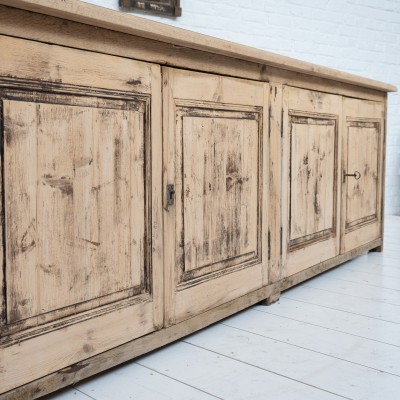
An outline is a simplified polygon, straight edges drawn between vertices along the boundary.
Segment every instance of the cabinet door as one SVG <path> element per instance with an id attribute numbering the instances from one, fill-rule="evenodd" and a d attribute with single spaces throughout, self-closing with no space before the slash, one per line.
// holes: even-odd
<path id="1" fill-rule="evenodd" d="M 339 254 L 339 190 L 340 186 L 339 169 L 338 123 L 341 111 L 341 97 L 334 95 L 290 87 L 285 87 L 284 92 L 284 103 L 283 126 L 284 133 L 283 208 L 284 212 L 283 253 L 283 260 L 286 260 L 286 276 L 291 275 Z"/>
<path id="2" fill-rule="evenodd" d="M 384 130 L 384 103 L 348 98 L 343 98 L 343 147 L 342 193 L 342 240 L 341 251 L 346 252 L 382 236 L 381 228 L 382 212 L 383 158 Z"/>
<path id="3" fill-rule="evenodd" d="M 28 382 L 148 333 L 162 326 L 161 213 L 161 76 L 159 67 L 125 59 L 0 36 L 2 55 L 0 66 L 0 100 L 2 125 L 5 232 L 4 244 L 5 268 L 1 322 L 0 393 Z"/>
<path id="4" fill-rule="evenodd" d="M 166 317 L 167 325 L 189 318 L 261 287 L 267 271 L 267 200 L 268 166 L 266 127 L 266 97 L 268 93 L 266 85 L 256 82 L 165 68 L 163 72 L 164 88 L 164 117 L 165 207 L 165 242 Z M 168 191 L 168 185 L 174 192 Z"/>

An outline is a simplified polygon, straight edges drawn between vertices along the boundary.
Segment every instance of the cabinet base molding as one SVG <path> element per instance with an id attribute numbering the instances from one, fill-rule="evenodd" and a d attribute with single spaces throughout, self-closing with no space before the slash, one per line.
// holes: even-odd
<path id="1" fill-rule="evenodd" d="M 379 246 L 370 250 L 372 252 L 383 252 L 383 244 Z"/>
<path id="2" fill-rule="evenodd" d="M 280 281 L 259 289 L 180 323 L 144 336 L 92 357 L 67 367 L 0 395 L 0 400 L 36 399 L 60 389 L 78 382 L 166 345 L 208 326 L 258 303 L 269 305 L 278 300 L 282 291 L 300 283 L 339 265 L 365 252 L 374 251 L 382 247 L 383 241 L 379 238 L 355 249 L 320 263 L 312 267 L 285 278 Z"/>
<path id="3" fill-rule="evenodd" d="M 374 249 L 382 245 L 383 241 L 381 238 L 379 238 L 352 250 L 320 263 L 307 269 L 290 276 L 279 282 L 281 285 L 279 289 L 282 291 L 287 289 L 324 272 L 332 268 L 352 259 L 357 256 Z"/>

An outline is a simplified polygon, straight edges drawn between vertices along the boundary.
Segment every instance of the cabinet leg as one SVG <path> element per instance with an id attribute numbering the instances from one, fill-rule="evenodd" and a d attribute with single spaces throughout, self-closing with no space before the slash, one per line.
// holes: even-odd
<path id="1" fill-rule="evenodd" d="M 282 292 L 279 292 L 272 295 L 259 303 L 260 305 L 264 305 L 268 306 L 271 305 L 279 300 L 281 293 Z"/>
<path id="2" fill-rule="evenodd" d="M 370 250 L 370 252 L 383 252 L 383 244 L 379 246 Z"/>

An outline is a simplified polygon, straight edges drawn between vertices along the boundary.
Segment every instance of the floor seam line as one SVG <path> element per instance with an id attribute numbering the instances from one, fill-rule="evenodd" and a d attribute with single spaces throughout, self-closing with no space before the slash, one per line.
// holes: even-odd
<path id="1" fill-rule="evenodd" d="M 351 364 L 360 366 L 371 370 L 400 378 L 400 375 L 393 373 L 384 370 L 359 363 L 341 358 L 333 355 L 328 354 L 315 350 L 292 343 L 286 342 L 279 339 L 274 338 L 240 328 L 234 326 L 228 325 L 224 323 L 225 326 L 245 332 L 258 336 L 274 341 L 285 344 L 305 350 L 318 354 L 320 354 L 332 358 Z"/>
<path id="2" fill-rule="evenodd" d="M 140 362 L 136 361 L 135 360 L 135 364 L 139 365 L 142 367 L 152 371 L 163 376 L 180 383 L 192 388 L 212 397 L 221 400 L 225 400 L 222 398 L 217 396 L 205 391 L 206 390 L 201 389 L 187 383 L 163 373 L 155 369 L 142 364 Z"/>
<path id="3" fill-rule="evenodd" d="M 390 324 L 399 325 L 400 323 L 392 321 L 385 320 L 380 318 L 369 316 L 364 314 L 360 314 L 342 309 L 339 309 L 310 302 L 289 297 L 287 297 L 287 294 L 282 294 L 281 298 L 295 302 L 297 302 L 311 305 L 317 307 L 324 308 L 336 311 L 353 315 L 356 315 L 360 317 L 372 319 L 381 321 Z M 253 310 L 256 305 L 252 306 Z"/>
<path id="4" fill-rule="evenodd" d="M 361 299 L 378 303 L 381 303 L 391 305 L 400 308 L 400 304 L 396 304 L 385 301 L 372 299 L 364 297 L 357 296 L 334 291 L 326 289 L 322 289 L 314 286 L 311 286 L 306 283 L 302 284 L 302 287 L 307 287 L 316 290 L 318 290 L 339 295 L 346 296 L 354 298 Z"/>
<path id="5" fill-rule="evenodd" d="M 329 276 L 329 271 L 327 274 L 321 275 L 319 276 L 326 279 L 335 280 L 346 282 L 353 283 L 357 285 L 361 285 L 379 288 L 386 290 L 390 290 L 396 292 L 400 292 L 400 289 L 395 289 L 382 286 L 378 285 L 371 284 L 363 282 L 349 280 L 347 279 L 338 278 Z M 357 271 L 353 271 L 351 272 L 355 272 Z"/>
<path id="6" fill-rule="evenodd" d="M 72 388 L 77 391 L 86 396 L 90 399 L 94 400 L 98 400 L 97 399 L 89 395 L 76 387 L 72 385 L 71 386 Z"/>
<path id="7" fill-rule="evenodd" d="M 313 303 L 302 300 L 295 299 L 291 298 L 286 295 L 282 295 L 282 299 L 283 298 L 300 302 L 312 305 L 337 311 L 339 311 L 354 315 L 365 317 L 372 319 L 386 322 L 392 324 L 396 325 L 400 325 L 400 323 L 392 321 L 390 321 L 380 318 L 369 316 L 364 314 L 360 314 L 353 312 L 341 309 L 325 306 L 318 304 Z"/>
<path id="8" fill-rule="evenodd" d="M 369 338 L 355 334 L 344 331 L 339 330 L 337 329 L 331 328 L 301 320 L 300 320 L 290 317 L 285 316 L 278 314 L 273 313 L 268 311 L 264 311 L 253 308 L 254 311 L 261 312 L 265 314 L 268 314 L 283 318 L 292 320 L 298 322 L 310 325 L 329 330 L 345 334 L 359 338 L 376 342 L 395 347 L 400 347 L 400 345 L 393 344 L 391 343 L 385 342 L 375 339 Z"/>
<path id="9" fill-rule="evenodd" d="M 245 361 L 239 360 L 221 353 L 205 348 L 189 342 L 183 340 L 181 341 L 185 343 L 201 349 L 221 356 L 232 360 L 261 370 L 290 380 L 313 388 L 336 396 L 347 400 L 351 400 L 353 399 L 338 394 L 318 387 L 296 379 L 287 376 L 261 367 L 257 365 L 252 364 Z"/>
<path id="10" fill-rule="evenodd" d="M 370 275 L 377 276 L 384 276 L 388 278 L 391 278 L 396 279 L 400 281 L 400 277 L 391 275 L 387 275 L 382 273 L 378 273 L 363 271 L 359 271 L 358 269 L 354 269 L 350 268 L 345 265 L 341 266 L 343 270 L 354 272 L 357 272 Z"/>
<path id="11" fill-rule="evenodd" d="M 400 279 L 400 277 L 398 276 L 392 275 L 388 275 L 380 273 L 373 272 L 361 271 L 359 271 L 358 267 L 357 269 L 349 268 L 348 266 L 342 265 L 343 269 L 347 271 L 357 272 L 361 272 L 364 274 L 379 276 L 384 276 L 388 278 Z M 374 265 L 378 265 L 382 267 L 383 267 L 383 265 L 377 264 L 372 264 Z M 390 268 L 389 266 L 385 266 L 386 268 Z M 396 269 L 396 267 L 393 267 L 393 269 Z M 370 263 L 369 265 L 371 265 Z"/>

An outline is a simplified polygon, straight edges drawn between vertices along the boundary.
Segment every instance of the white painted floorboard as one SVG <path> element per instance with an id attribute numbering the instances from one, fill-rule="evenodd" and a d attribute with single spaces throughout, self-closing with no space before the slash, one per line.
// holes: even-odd
<path id="1" fill-rule="evenodd" d="M 385 222 L 385 249 L 383 253 L 370 253 L 361 256 L 283 293 L 279 302 L 271 306 L 255 306 L 173 344 L 50 396 L 46 400 L 153 400 L 264 399 L 294 400 L 331 399 L 388 400 L 400 398 L 400 217 L 388 217 Z"/>

